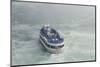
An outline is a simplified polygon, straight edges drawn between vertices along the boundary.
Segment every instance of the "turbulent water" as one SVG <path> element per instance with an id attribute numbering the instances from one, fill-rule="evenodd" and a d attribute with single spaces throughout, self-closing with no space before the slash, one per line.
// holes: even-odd
<path id="1" fill-rule="evenodd" d="M 84 6 L 65 5 L 51 4 L 38 3 L 24 2 L 12 2 L 12 65 L 19 65 L 36 64 L 52 63 L 69 62 L 86 61 L 90 61 L 95 60 L 95 9 L 94 7 Z M 39 41 L 39 32 L 42 26 L 46 24 L 48 24 L 52 27 L 61 32 L 61 33 L 65 40 L 65 44 L 63 52 L 60 54 L 51 54 L 46 51 L 46 50 Z"/>

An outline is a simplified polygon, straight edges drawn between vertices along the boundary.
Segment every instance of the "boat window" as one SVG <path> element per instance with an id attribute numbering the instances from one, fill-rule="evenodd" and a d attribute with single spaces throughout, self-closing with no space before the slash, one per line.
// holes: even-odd
<path id="1" fill-rule="evenodd" d="M 57 46 L 52 46 L 47 44 L 48 47 L 51 48 L 57 48 L 55 49 L 60 48 L 61 48 L 65 45 Z"/>
<path id="2" fill-rule="evenodd" d="M 58 46 L 58 48 L 61 48 L 65 45 L 60 45 L 62 46 Z"/>

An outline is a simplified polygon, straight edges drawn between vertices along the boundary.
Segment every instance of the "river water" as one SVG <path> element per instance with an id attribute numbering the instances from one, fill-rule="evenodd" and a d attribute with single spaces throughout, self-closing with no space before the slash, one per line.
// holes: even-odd
<path id="1" fill-rule="evenodd" d="M 12 65 L 19 65 L 36 64 L 54 63 L 69 62 L 86 61 L 91 61 L 95 60 L 95 7 L 85 6 L 68 5 L 50 4 L 26 2 L 12 2 L 12 40 Z M 61 33 L 65 40 L 65 44 L 63 52 L 60 54 L 51 54 L 46 51 L 46 50 L 39 41 L 39 32 L 42 26 L 46 24 L 48 24 L 52 27 L 61 32 Z"/>

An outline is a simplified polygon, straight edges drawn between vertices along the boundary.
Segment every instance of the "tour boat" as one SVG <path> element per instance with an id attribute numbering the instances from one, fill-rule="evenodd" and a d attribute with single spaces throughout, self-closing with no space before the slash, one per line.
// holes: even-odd
<path id="1" fill-rule="evenodd" d="M 59 32 L 58 32 L 54 29 L 49 26 L 50 25 L 45 25 L 41 28 L 40 33 L 40 41 L 47 50 L 49 52 L 54 54 L 61 53 L 64 46 L 64 38 L 60 36 Z"/>

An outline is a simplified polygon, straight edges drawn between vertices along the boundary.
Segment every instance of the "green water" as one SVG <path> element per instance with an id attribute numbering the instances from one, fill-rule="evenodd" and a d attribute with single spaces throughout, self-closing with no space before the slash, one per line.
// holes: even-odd
<path id="1" fill-rule="evenodd" d="M 66 5 L 52 4 L 35 3 L 25 2 L 12 2 L 12 65 L 19 65 L 36 64 L 52 63 L 69 62 L 86 61 L 90 61 L 95 60 L 95 7 L 83 6 Z M 63 52 L 60 54 L 52 54 L 48 53 L 39 41 L 39 32 L 42 26 L 46 24 L 48 24 L 52 27 L 60 31 L 65 40 L 65 44 Z"/>

